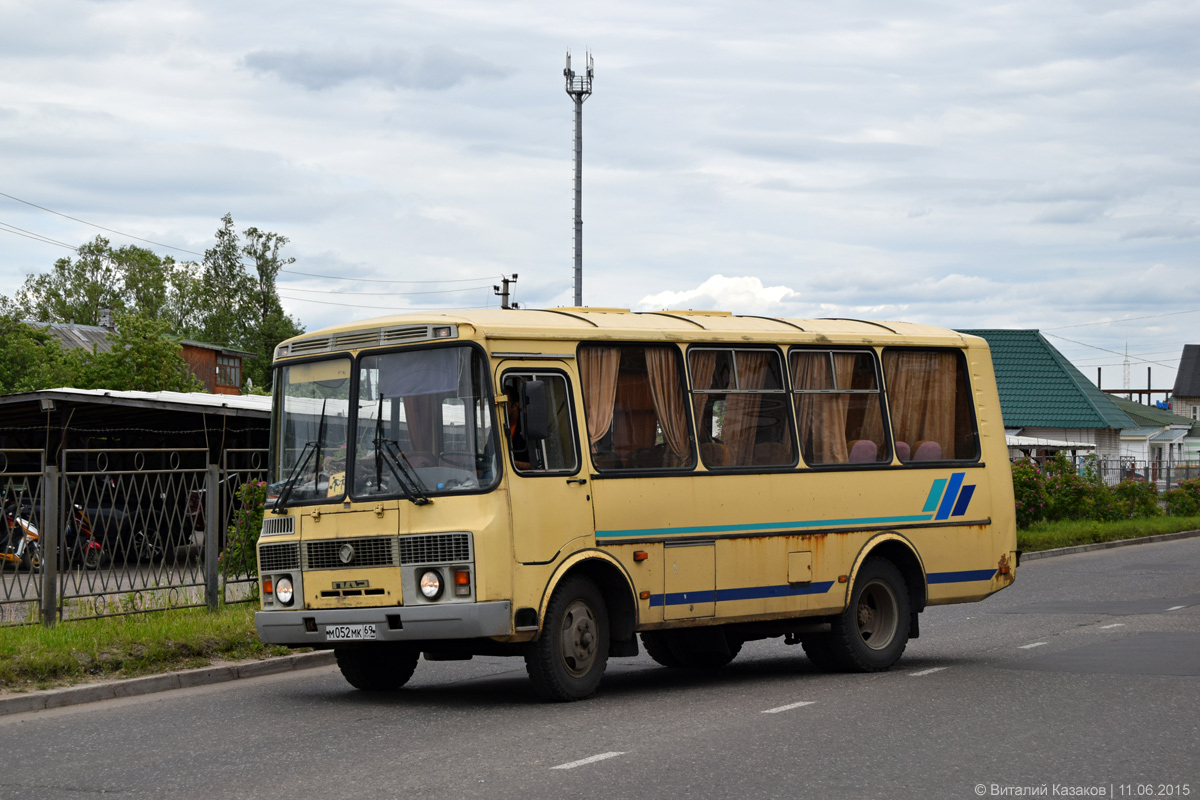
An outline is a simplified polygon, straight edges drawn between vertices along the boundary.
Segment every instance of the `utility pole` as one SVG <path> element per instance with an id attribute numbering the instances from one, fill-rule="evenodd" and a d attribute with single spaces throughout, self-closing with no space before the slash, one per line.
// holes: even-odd
<path id="1" fill-rule="evenodd" d="M 577 75 L 571 67 L 571 55 L 569 50 L 566 55 L 566 65 L 564 71 L 566 82 L 566 91 L 574 103 L 574 121 L 575 125 L 574 152 L 575 165 L 574 170 L 574 303 L 576 307 L 582 307 L 582 188 L 581 184 L 582 162 L 582 104 L 592 94 L 593 66 L 593 59 L 590 52 L 586 52 L 586 72 L 582 75 Z"/>
<path id="2" fill-rule="evenodd" d="M 494 291 L 501 299 L 501 309 L 517 308 L 516 304 L 510 304 L 510 284 L 515 284 L 519 276 L 514 273 L 511 278 L 502 276 L 502 286 L 498 285 L 493 286 Z"/>

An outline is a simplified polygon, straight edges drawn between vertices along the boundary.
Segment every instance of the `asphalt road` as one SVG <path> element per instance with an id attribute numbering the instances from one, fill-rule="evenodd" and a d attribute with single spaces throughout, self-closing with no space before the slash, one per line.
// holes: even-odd
<path id="1" fill-rule="evenodd" d="M 1034 560 L 1020 567 L 1017 584 L 983 603 L 932 609 L 922 617 L 922 634 L 893 671 L 876 675 L 826 675 L 815 672 L 800 650 L 776 640 L 748 644 L 733 666 L 709 675 L 658 668 L 647 656 L 613 660 L 599 694 L 584 703 L 546 705 L 536 700 L 520 660 L 492 658 L 420 664 L 410 686 L 386 696 L 352 690 L 331 667 L 56 710 L 0 717 L 0 798 L 76 798 L 102 794 L 126 798 L 288 797 L 673 798 L 960 798 L 1013 796 L 1200 797 L 1200 538 Z"/>

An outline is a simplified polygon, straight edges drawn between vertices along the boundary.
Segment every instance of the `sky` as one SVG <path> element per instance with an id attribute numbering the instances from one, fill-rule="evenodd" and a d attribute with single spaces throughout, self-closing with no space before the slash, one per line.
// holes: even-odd
<path id="1" fill-rule="evenodd" d="M 903 320 L 956 328 L 1038 328 L 1093 381 L 1101 367 L 1103 388 L 1142 387 L 1171 388 L 1183 343 L 1200 343 L 1200 6 L 1195 0 L 946 2 L 578 2 L 346 0 L 337 3 L 204 0 L 0 0 L 0 295 L 98 235 L 189 261 L 211 246 L 222 216 L 286 236 L 293 263 L 277 284 L 285 307 L 307 329 L 404 310 L 498 306 L 492 286 L 515 274 L 514 300 L 529 308 L 573 305 L 573 103 L 564 90 L 564 54 L 579 71 L 589 50 L 595 59 L 593 93 L 583 105 L 583 304 L 649 310 L 691 308 L 780 316 Z"/>

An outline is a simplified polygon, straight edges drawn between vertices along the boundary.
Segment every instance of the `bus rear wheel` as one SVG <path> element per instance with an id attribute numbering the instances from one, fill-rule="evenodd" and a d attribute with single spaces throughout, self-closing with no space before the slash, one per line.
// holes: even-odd
<path id="1" fill-rule="evenodd" d="M 610 642 L 607 609 L 599 590 L 590 579 L 576 575 L 562 581 L 551 596 L 541 637 L 527 646 L 525 657 L 527 671 L 537 691 L 543 698 L 554 701 L 573 701 L 586 698 L 597 689 L 606 667 Z"/>
<path id="2" fill-rule="evenodd" d="M 337 664 L 345 679 L 355 688 L 366 691 L 387 691 L 396 689 L 408 682 L 415 670 L 420 654 L 419 650 L 407 644 L 396 642 L 386 642 L 369 645 L 338 647 L 334 648 Z"/>
<path id="3" fill-rule="evenodd" d="M 897 567 L 885 558 L 872 557 L 860 568 L 847 609 L 833 621 L 828 640 L 830 654 L 844 670 L 858 672 L 886 671 L 897 662 L 906 647 L 909 635 L 911 605 L 907 587 Z M 815 648 L 819 656 L 812 660 L 820 667 L 819 659 L 823 657 L 820 644 Z"/>

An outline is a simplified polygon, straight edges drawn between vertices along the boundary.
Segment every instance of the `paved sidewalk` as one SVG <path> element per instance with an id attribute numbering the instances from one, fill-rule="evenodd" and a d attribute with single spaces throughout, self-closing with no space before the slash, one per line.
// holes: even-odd
<path id="1" fill-rule="evenodd" d="M 182 688 L 205 685 L 302 669 L 332 665 L 335 661 L 332 650 L 312 652 L 116 681 L 0 696 L 0 716 L 10 714 L 62 707 L 122 697 L 129 697 Z M 1153 543 L 1200 536 L 1200 529 L 1147 537 L 1090 544 L 1026 553 L 1020 557 L 1025 561 L 1117 547 Z"/>

